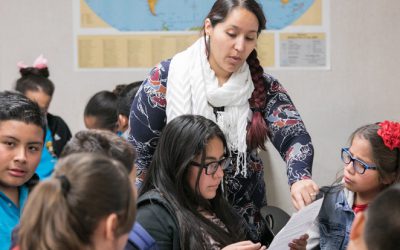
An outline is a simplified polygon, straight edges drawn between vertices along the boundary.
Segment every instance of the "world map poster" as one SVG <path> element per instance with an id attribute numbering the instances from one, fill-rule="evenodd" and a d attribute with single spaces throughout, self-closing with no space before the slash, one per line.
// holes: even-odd
<path id="1" fill-rule="evenodd" d="M 76 64 L 78 69 L 96 69 L 147 68 L 152 67 L 162 60 L 169 58 L 188 47 L 201 36 L 201 30 L 205 17 L 215 1 L 211 0 L 112 0 L 79 0 L 74 3 L 74 30 L 76 41 Z M 329 69 L 329 27 L 328 10 L 329 0 L 259 0 L 267 19 L 267 29 L 260 34 L 257 45 L 257 50 L 261 64 L 266 68 L 283 69 L 295 69 L 310 68 Z"/>

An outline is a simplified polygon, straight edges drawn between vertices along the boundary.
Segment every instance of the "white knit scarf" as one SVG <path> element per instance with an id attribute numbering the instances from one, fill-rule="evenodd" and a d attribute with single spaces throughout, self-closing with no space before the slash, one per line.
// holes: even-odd
<path id="1" fill-rule="evenodd" d="M 206 50 L 204 41 L 201 37 L 190 47 L 184 51 L 177 54 L 173 57 L 169 68 L 166 98 L 167 102 L 166 109 L 167 122 L 180 115 L 187 114 L 192 114 L 201 115 L 217 123 L 226 136 L 229 149 L 238 154 L 237 161 L 237 169 L 235 175 L 239 173 L 241 165 L 241 174 L 247 176 L 246 159 L 246 129 L 249 117 L 251 113 L 248 100 L 250 98 L 254 88 L 248 64 L 246 62 L 235 72 L 230 77 L 227 82 L 220 86 L 214 72 L 211 68 L 206 55 Z M 217 118 L 213 112 L 213 107 L 224 107 L 224 111 L 218 112 Z"/>

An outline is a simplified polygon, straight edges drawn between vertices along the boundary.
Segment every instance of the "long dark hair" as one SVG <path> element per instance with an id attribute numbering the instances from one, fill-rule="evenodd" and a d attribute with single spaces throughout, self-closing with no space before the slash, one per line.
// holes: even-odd
<path id="1" fill-rule="evenodd" d="M 247 144 L 250 149 L 260 148 L 265 150 L 265 142 L 267 139 L 267 126 L 263 117 L 263 110 L 266 104 L 266 86 L 264 80 L 264 71 L 258 59 L 256 50 L 254 49 L 250 54 L 247 59 L 254 85 L 254 90 L 250 99 L 249 100 L 250 107 L 254 110 L 252 120 L 247 129 Z M 218 24 L 224 21 L 234 8 L 243 8 L 249 11 L 255 15 L 259 23 L 258 34 L 266 28 L 266 19 L 263 11 L 260 5 L 254 0 L 217 0 L 214 4 L 207 17 L 210 21 L 212 26 L 214 27 Z M 210 49 L 206 41 L 206 45 L 208 54 L 210 54 Z M 204 40 L 206 40 L 206 36 L 204 32 Z"/>
<path id="2" fill-rule="evenodd" d="M 198 184 L 201 174 L 200 170 L 197 177 L 196 190 L 192 190 L 188 182 L 188 171 L 190 167 L 190 162 L 197 156 L 201 156 L 202 162 L 204 163 L 207 144 L 211 138 L 219 138 L 223 143 L 225 152 L 227 152 L 227 144 L 223 133 L 218 126 L 212 121 L 197 115 L 184 115 L 176 118 L 166 125 L 163 131 L 155 152 L 144 184 L 140 192 L 141 195 L 150 190 L 155 189 L 162 193 L 172 206 L 176 212 L 176 216 L 178 220 L 180 232 L 180 243 L 182 249 L 204 249 L 204 241 L 198 239 L 203 239 L 202 230 L 206 232 L 215 240 L 224 246 L 244 239 L 243 224 L 239 222 L 242 221 L 236 214 L 224 198 L 222 194 L 221 185 L 218 189 L 216 195 L 213 199 L 209 200 L 204 199 L 200 194 L 198 190 Z M 198 208 L 200 207 L 213 212 L 223 222 L 228 230 L 227 232 L 199 213 Z"/>

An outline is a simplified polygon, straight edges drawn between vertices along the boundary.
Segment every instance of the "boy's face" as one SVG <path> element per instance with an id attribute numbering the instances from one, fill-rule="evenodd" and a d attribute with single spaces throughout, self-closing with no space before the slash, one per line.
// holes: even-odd
<path id="1" fill-rule="evenodd" d="M 28 124 L 24 122 L 13 120 L 8 120 L 6 121 L 0 121 L 0 189 L 14 188 L 22 185 L 30 179 L 34 173 L 40 161 L 43 144 L 44 133 L 42 128 L 34 124 Z"/>

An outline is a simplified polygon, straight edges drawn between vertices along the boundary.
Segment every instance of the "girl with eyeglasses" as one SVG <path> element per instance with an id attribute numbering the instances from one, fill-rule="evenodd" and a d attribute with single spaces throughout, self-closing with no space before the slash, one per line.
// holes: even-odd
<path id="1" fill-rule="evenodd" d="M 251 239 L 258 238 L 254 231 L 250 231 L 246 222 L 228 203 L 223 196 L 223 188 L 221 184 L 224 175 L 224 171 L 230 163 L 226 140 L 223 133 L 216 123 L 202 116 L 194 115 L 183 115 L 176 118 L 166 125 L 161 136 L 158 144 L 145 181 L 139 194 L 137 220 L 157 242 L 160 249 L 258 249 L 266 249 L 261 243 L 252 243 Z M 293 241 L 298 243 L 295 249 L 305 249 L 306 241 L 306 235 L 299 239 Z"/>
<path id="2" fill-rule="evenodd" d="M 346 249 L 349 241 L 350 228 L 356 213 L 366 210 L 368 206 L 379 193 L 386 188 L 394 183 L 400 182 L 400 122 L 385 121 L 380 123 L 366 125 L 359 128 L 350 136 L 350 147 L 341 149 L 341 158 L 344 164 L 344 172 L 340 182 L 330 187 L 325 187 L 320 190 L 324 195 L 324 199 L 322 207 L 312 230 L 309 232 L 310 238 L 308 242 L 307 249 Z"/>
<path id="3" fill-rule="evenodd" d="M 266 27 L 267 19 L 262 8 L 262 1 L 252 0 L 219 0 L 215 1 L 196 1 L 204 5 L 214 2 L 202 25 L 201 37 L 185 50 L 175 55 L 170 59 L 164 60 L 152 69 L 142 84 L 131 105 L 128 140 L 133 144 L 138 153 L 136 186 L 141 187 L 146 175 L 161 133 L 166 124 L 177 116 L 185 114 L 201 115 L 217 123 L 225 134 L 233 160 L 224 175 L 227 183 L 225 190 L 227 199 L 236 210 L 257 232 L 260 237 L 267 230 L 267 226 L 262 220 L 261 208 L 267 204 L 266 187 L 264 176 L 264 167 L 266 163 L 262 161 L 259 151 L 266 150 L 265 144 L 268 140 L 275 148 L 285 162 L 288 183 L 282 183 L 282 189 L 289 186 L 292 203 L 297 210 L 312 202 L 314 198 L 309 195 L 318 192 L 319 187 L 312 179 L 312 168 L 314 149 L 311 138 L 301 117 L 286 89 L 279 81 L 264 70 L 257 55 L 257 42 L 260 34 Z"/>

